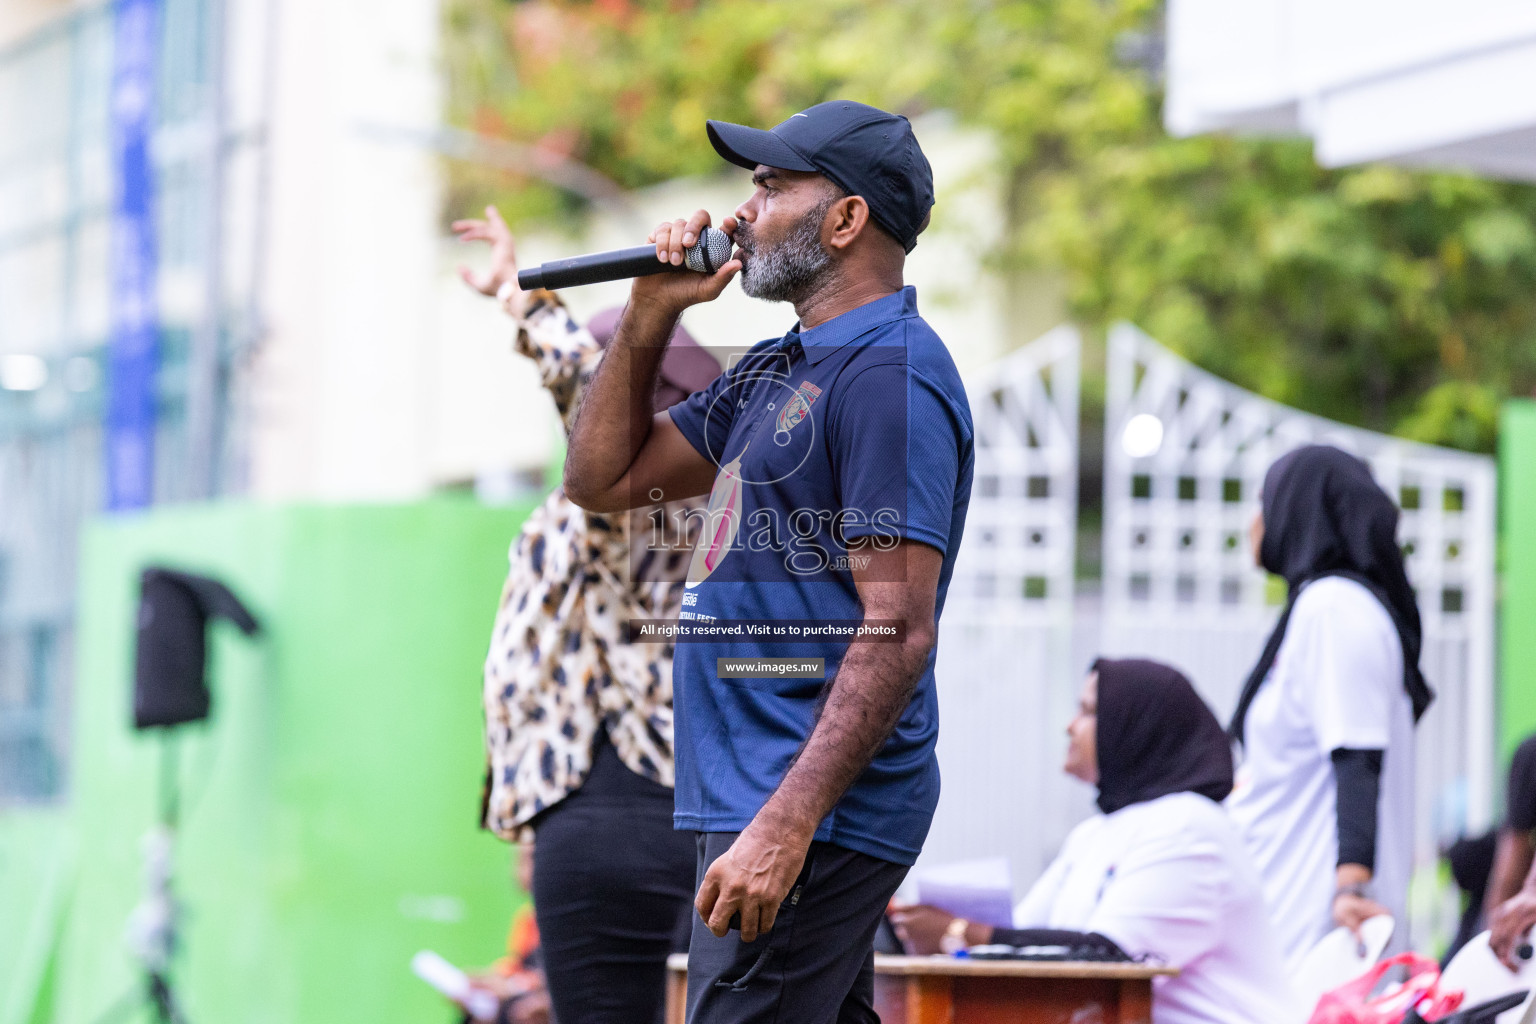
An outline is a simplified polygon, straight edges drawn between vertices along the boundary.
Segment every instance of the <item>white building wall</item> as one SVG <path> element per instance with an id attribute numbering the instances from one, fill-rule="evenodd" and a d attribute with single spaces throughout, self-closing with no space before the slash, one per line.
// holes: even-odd
<path id="1" fill-rule="evenodd" d="M 308 0 L 279 7 L 274 38 L 274 84 L 269 122 L 270 200 L 266 207 L 265 333 L 251 379 L 250 489 L 257 497 L 341 500 L 398 499 L 424 494 L 433 480 L 429 462 L 431 340 L 435 316 L 440 169 L 435 155 L 382 141 L 369 128 L 379 123 L 429 128 L 437 123 L 442 98 L 437 66 L 438 8 L 434 0 Z"/>

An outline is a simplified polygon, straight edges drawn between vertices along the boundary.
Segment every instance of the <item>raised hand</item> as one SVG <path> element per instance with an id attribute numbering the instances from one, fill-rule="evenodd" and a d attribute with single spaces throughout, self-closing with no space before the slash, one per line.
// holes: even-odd
<path id="1" fill-rule="evenodd" d="M 486 219 L 463 219 L 455 221 L 451 226 L 461 242 L 485 241 L 491 244 L 491 268 L 483 274 L 477 274 L 468 266 L 461 265 L 459 271 L 461 278 L 472 288 L 486 296 L 495 296 L 507 281 L 513 282 L 512 288 L 516 289 L 517 264 L 514 238 L 495 206 L 486 206 Z"/>

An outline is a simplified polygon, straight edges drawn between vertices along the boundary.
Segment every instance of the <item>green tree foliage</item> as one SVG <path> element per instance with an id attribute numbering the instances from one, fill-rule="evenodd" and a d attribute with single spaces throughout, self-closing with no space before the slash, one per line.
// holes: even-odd
<path id="1" fill-rule="evenodd" d="M 584 162 L 626 188 L 721 168 L 701 129 L 706 116 L 768 126 L 820 99 L 842 96 L 910 113 L 942 108 L 994 134 L 1007 190 L 997 214 L 1007 225 L 999 266 L 1053 269 L 1063 276 L 1073 314 L 1091 326 L 1129 319 L 1207 368 L 1253 390 L 1327 416 L 1438 443 L 1489 451 L 1500 398 L 1536 387 L 1536 188 L 1376 165 L 1333 171 L 1318 168 L 1306 141 L 1222 137 L 1171 139 L 1162 128 L 1160 87 L 1146 57 L 1161 53 L 1155 0 L 883 0 L 601 0 L 458 0 L 449 15 L 452 116 L 474 130 L 535 145 Z M 455 178 L 455 206 L 494 197 L 521 219 L 570 210 L 577 200 L 548 187 L 461 167 Z"/>

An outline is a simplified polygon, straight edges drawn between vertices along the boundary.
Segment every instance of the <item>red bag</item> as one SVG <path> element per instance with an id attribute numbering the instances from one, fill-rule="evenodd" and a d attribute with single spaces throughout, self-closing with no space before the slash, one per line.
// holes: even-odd
<path id="1" fill-rule="evenodd" d="M 1461 991 L 1439 991 L 1440 971 L 1435 961 L 1414 953 L 1404 953 L 1379 962 L 1369 971 L 1321 996 L 1308 1024 L 1399 1024 L 1410 1009 L 1417 1008 L 1421 1017 L 1432 1022 L 1457 1009 L 1464 998 Z M 1400 986 L 1388 986 L 1385 992 L 1371 999 L 1370 995 L 1385 974 L 1397 967 L 1406 968 L 1408 976 Z"/>

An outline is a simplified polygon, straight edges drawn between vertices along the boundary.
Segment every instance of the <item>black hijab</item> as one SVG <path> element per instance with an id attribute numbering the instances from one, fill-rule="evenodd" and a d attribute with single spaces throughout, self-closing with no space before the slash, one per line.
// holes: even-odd
<path id="1" fill-rule="evenodd" d="M 1262 496 L 1264 531 L 1259 558 L 1264 569 L 1285 579 L 1288 587 L 1288 601 L 1241 693 L 1230 728 L 1233 739 L 1242 743 L 1247 711 L 1273 665 L 1298 595 L 1306 584 L 1327 576 L 1342 576 L 1366 586 L 1390 614 L 1403 646 L 1404 686 L 1411 699 L 1416 722 L 1435 698 L 1418 667 L 1423 633 L 1419 613 L 1397 541 L 1398 508 L 1372 477 L 1365 462 L 1331 446 L 1306 446 L 1282 456 L 1267 471 Z"/>
<path id="2" fill-rule="evenodd" d="M 1233 787 L 1233 760 L 1229 739 L 1215 717 L 1185 676 L 1172 667 L 1148 660 L 1100 659 L 1092 667 L 1098 674 L 1097 725 L 1096 741 L 1099 773 L 1098 807 L 1105 813 L 1178 792 L 1194 792 L 1220 803 Z"/>

